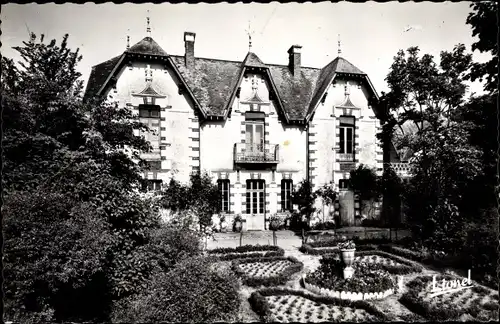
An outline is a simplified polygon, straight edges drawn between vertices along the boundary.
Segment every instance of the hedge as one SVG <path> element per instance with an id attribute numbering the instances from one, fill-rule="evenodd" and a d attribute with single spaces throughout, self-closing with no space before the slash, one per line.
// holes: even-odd
<path id="1" fill-rule="evenodd" d="M 298 272 L 303 269 L 303 263 L 299 261 L 293 257 L 287 257 L 279 256 L 277 257 L 267 257 L 247 258 L 234 260 L 232 263 L 232 270 L 238 275 L 242 278 L 243 284 L 253 287 L 264 286 L 277 286 L 286 284 L 290 279 L 293 274 Z M 239 265 L 244 263 L 267 262 L 279 261 L 281 260 L 286 260 L 292 262 L 292 265 L 287 267 L 279 274 L 275 276 L 267 277 L 255 277 L 247 275 L 246 273 L 239 268 Z"/>
<path id="2" fill-rule="evenodd" d="M 396 319 L 394 315 L 385 314 L 378 309 L 373 305 L 365 301 L 355 301 L 345 300 L 338 298 L 323 296 L 318 296 L 306 291 L 283 288 L 266 288 L 252 293 L 249 299 L 250 304 L 252 308 L 261 318 L 262 322 L 270 322 L 272 314 L 270 310 L 269 305 L 265 297 L 269 296 L 296 295 L 313 301 L 318 303 L 363 309 L 373 315 L 377 316 L 381 322 L 392 321 Z"/>
<path id="3" fill-rule="evenodd" d="M 316 248 L 311 244 L 307 244 L 307 243 L 302 245 L 299 249 L 299 251 L 306 254 L 315 255 L 325 255 L 337 253 L 341 250 L 335 248 L 331 249 L 320 249 Z M 372 251 L 377 250 L 377 246 L 373 244 L 368 244 L 364 245 L 357 245 L 356 248 L 357 251 Z M 323 247 L 327 247 L 329 246 L 325 246 Z M 334 246 L 331 247 L 335 247 L 335 244 Z"/>
<path id="4" fill-rule="evenodd" d="M 454 305 L 448 306 L 442 303 L 436 305 L 426 302 L 419 296 L 419 292 L 426 288 L 426 285 L 433 279 L 429 277 L 417 277 L 408 284 L 408 290 L 399 300 L 399 302 L 409 309 L 409 310 L 430 320 L 441 321 L 457 320 L 464 314 L 469 314 L 476 318 L 481 311 L 479 301 L 474 302 L 466 308 L 462 305 Z M 495 309 L 490 308 L 489 305 L 484 305 L 483 309 L 491 312 L 492 318 L 498 318 L 498 307 Z M 448 280 L 457 279 L 450 276 L 438 276 L 437 281 L 441 280 L 444 278 Z"/>
<path id="5" fill-rule="evenodd" d="M 282 248 L 276 246 L 266 245 L 245 245 L 240 247 L 232 248 L 219 248 L 207 251 L 208 255 L 218 254 L 222 254 L 224 255 L 213 256 L 222 261 L 227 261 L 236 259 L 247 258 L 272 257 L 277 257 L 284 256 L 285 252 Z M 247 252 L 251 252 L 255 250 L 255 253 L 245 253 Z M 268 251 L 263 254 L 258 252 L 263 252 Z"/>

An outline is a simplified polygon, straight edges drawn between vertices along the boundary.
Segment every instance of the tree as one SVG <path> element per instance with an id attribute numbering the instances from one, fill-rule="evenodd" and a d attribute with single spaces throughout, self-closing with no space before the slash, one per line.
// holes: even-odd
<path id="1" fill-rule="evenodd" d="M 316 191 L 316 196 L 321 198 L 322 200 L 322 205 L 323 223 L 325 223 L 325 220 L 324 207 L 327 206 L 330 214 L 331 211 L 330 208 L 336 199 L 338 195 L 338 194 L 334 189 L 333 183 L 329 183 L 331 184 L 325 184 L 318 189 Z"/>
<path id="2" fill-rule="evenodd" d="M 4 166 L 2 179 L 5 217 L 4 273 L 6 281 L 14 284 L 6 286 L 5 294 L 7 318 L 23 322 L 36 321 L 106 321 L 110 299 L 135 291 L 149 275 L 148 260 L 144 260 L 142 251 L 150 239 L 152 230 L 159 226 L 158 213 L 149 201 L 142 199 L 135 190 L 140 184 L 140 166 L 121 150 L 127 146 L 135 153 L 149 148 L 142 137 L 134 136 L 132 130 L 144 127 L 131 119 L 131 112 L 96 100 L 84 104 L 81 99 L 81 82 L 76 67 L 82 56 L 67 47 L 67 34 L 59 45 L 54 40 L 47 44 L 32 35 L 31 40 L 16 48 L 23 60 L 17 65 L 8 58 L 2 57 L 2 83 L 1 87 L 4 128 L 3 149 Z M 95 305 L 95 311 L 90 311 L 85 305 Z"/>
<path id="3" fill-rule="evenodd" d="M 299 183 L 298 189 L 292 193 L 292 203 L 298 205 L 300 214 L 306 219 L 308 226 L 312 215 L 316 210 L 314 206 L 315 201 L 317 197 L 317 193 L 313 191 L 313 188 L 311 182 L 307 180 L 304 180 Z"/>
<path id="4" fill-rule="evenodd" d="M 350 187 L 355 193 L 359 195 L 360 205 L 361 212 L 365 211 L 366 207 L 369 207 L 368 212 L 370 216 L 373 206 L 373 200 L 377 199 L 381 196 L 379 180 L 374 170 L 362 164 L 354 170 L 350 170 L 349 185 Z"/>
<path id="5" fill-rule="evenodd" d="M 493 56 L 488 62 L 482 63 L 474 62 L 469 77 L 472 81 L 479 80 L 481 81 L 486 80 L 484 90 L 490 93 L 496 93 L 498 90 L 498 56 L 497 29 L 492 27 L 498 25 L 498 4 L 493 1 L 483 1 L 473 3 L 469 6 L 474 10 L 468 16 L 466 21 L 472 28 L 472 36 L 478 36 L 478 41 L 472 44 L 472 51 L 477 50 L 482 53 L 489 53 Z"/>

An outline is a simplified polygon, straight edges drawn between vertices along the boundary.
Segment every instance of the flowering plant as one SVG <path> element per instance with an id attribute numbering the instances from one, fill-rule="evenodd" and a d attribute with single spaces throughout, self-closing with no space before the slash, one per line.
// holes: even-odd
<path id="1" fill-rule="evenodd" d="M 355 244 L 352 240 L 348 240 L 346 241 L 341 242 L 338 244 L 338 248 L 342 250 L 345 249 L 355 249 Z"/>

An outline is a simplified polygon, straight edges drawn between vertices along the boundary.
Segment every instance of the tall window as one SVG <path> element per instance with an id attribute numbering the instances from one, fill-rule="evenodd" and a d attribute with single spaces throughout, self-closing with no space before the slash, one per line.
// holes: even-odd
<path id="1" fill-rule="evenodd" d="M 226 179 L 220 179 L 222 180 L 218 180 L 218 183 L 219 191 L 221 195 L 221 212 L 229 212 L 229 198 L 230 196 L 229 191 L 230 185 L 230 181 Z"/>
<path id="2" fill-rule="evenodd" d="M 264 201 L 265 193 L 265 188 L 264 184 L 265 184 L 264 180 L 247 180 L 246 197 L 246 214 L 264 214 L 265 208 L 265 199 Z"/>
<path id="3" fill-rule="evenodd" d="M 246 141 L 245 139 L 246 146 L 246 152 L 263 152 L 264 146 L 264 121 L 246 121 Z"/>
<path id="4" fill-rule="evenodd" d="M 145 130 L 140 132 L 140 135 L 145 137 L 146 140 L 150 142 L 151 146 L 153 147 L 153 151 L 159 151 L 160 143 L 160 110 L 158 106 L 148 106 L 141 105 L 139 108 L 139 118 L 140 122 L 148 126 L 150 130 L 148 131 Z"/>
<path id="5" fill-rule="evenodd" d="M 340 118 L 340 139 L 339 144 L 340 148 L 339 153 L 344 154 L 353 154 L 354 150 L 354 117 L 350 116 L 344 116 Z"/>
<path id="6" fill-rule="evenodd" d="M 293 183 L 291 179 L 283 179 L 281 182 L 281 210 L 284 211 L 288 211 L 292 210 L 291 196 L 292 194 L 293 187 Z"/>

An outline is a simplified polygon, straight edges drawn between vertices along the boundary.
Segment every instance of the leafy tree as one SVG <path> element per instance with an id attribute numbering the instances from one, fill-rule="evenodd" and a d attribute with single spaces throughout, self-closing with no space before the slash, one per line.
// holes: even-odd
<path id="1" fill-rule="evenodd" d="M 317 193 L 313 189 L 311 182 L 307 180 L 304 180 L 299 183 L 298 189 L 292 193 L 292 203 L 298 205 L 300 214 L 305 218 L 308 224 L 309 224 L 312 215 L 316 210 L 314 206 L 315 201 L 317 197 Z"/>
<path id="2" fill-rule="evenodd" d="M 338 195 L 338 194 L 334 189 L 333 183 L 328 183 L 330 184 L 325 184 L 316 190 L 316 196 L 321 198 L 322 200 L 322 205 L 323 223 L 325 223 L 325 220 L 324 207 L 327 206 L 330 213 L 330 208 L 336 199 Z"/>
<path id="3" fill-rule="evenodd" d="M 368 213 L 371 214 L 372 205 L 372 201 L 379 198 L 381 194 L 379 179 L 374 170 L 362 164 L 354 170 L 350 170 L 349 185 L 350 187 L 355 193 L 359 195 L 360 205 L 361 212 L 363 211 L 368 207 L 370 207 Z"/>
<path id="4" fill-rule="evenodd" d="M 135 189 L 140 185 L 139 165 L 121 150 L 125 147 L 136 153 L 148 149 L 149 145 L 141 137 L 133 136 L 132 129 L 144 127 L 131 120 L 131 112 L 94 100 L 86 104 L 82 103 L 80 74 L 75 69 L 82 56 L 67 47 L 67 34 L 59 45 L 54 40 L 47 44 L 32 35 L 31 40 L 16 48 L 23 60 L 17 65 L 8 58 L 2 57 L 2 104 L 4 121 L 3 156 L 4 166 L 2 179 L 5 217 L 4 273 L 6 281 L 13 284 L 6 287 L 5 294 L 7 318 L 21 321 L 106 320 L 110 299 L 131 292 L 142 284 L 150 269 L 139 265 L 148 263 L 139 252 L 148 243 L 153 229 L 158 227 L 159 221 L 155 207 L 138 195 Z M 94 311 L 90 311 L 83 305 L 94 305 Z"/>
<path id="5" fill-rule="evenodd" d="M 404 187 L 403 183 L 401 179 L 389 164 L 384 170 L 383 174 L 380 180 L 380 184 L 381 190 L 383 197 L 383 204 L 381 213 L 381 217 L 384 222 L 392 226 L 396 226 L 400 224 L 401 220 L 401 211 L 402 199 L 404 192 Z"/>
<path id="6" fill-rule="evenodd" d="M 498 59 L 497 30 L 493 27 L 498 25 L 498 4 L 493 1 L 481 1 L 470 4 L 470 6 L 473 10 L 468 16 L 466 21 L 472 28 L 472 35 L 478 37 L 478 41 L 472 44 L 472 51 L 477 50 L 482 53 L 489 53 L 493 56 L 488 62 L 482 63 L 474 62 L 469 76 L 472 81 L 479 80 L 481 81 L 486 80 L 484 90 L 490 93 L 496 93 L 498 90 Z"/>

